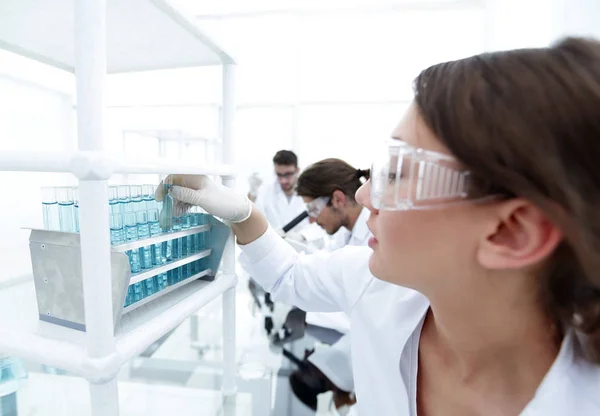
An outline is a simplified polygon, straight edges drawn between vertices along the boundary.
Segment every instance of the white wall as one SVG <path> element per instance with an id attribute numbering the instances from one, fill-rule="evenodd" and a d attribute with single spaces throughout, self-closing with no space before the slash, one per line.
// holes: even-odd
<path id="1" fill-rule="evenodd" d="M 440 2 L 438 7 L 423 7 L 416 2 L 389 2 L 363 2 L 361 9 L 343 8 L 338 11 L 312 11 L 297 13 L 253 13 L 225 16 L 201 17 L 199 24 L 234 56 L 238 64 L 238 101 L 241 105 L 237 114 L 236 139 L 237 143 L 236 162 L 242 173 L 241 183 L 253 171 L 259 171 L 266 182 L 273 179 L 271 158 L 278 149 L 292 149 L 298 154 L 301 168 L 327 157 L 342 158 L 360 168 L 370 167 L 373 149 L 386 140 L 412 98 L 412 82 L 421 69 L 440 61 L 460 58 L 483 51 L 485 44 L 484 7 L 476 2 Z"/>
<path id="2" fill-rule="evenodd" d="M 568 35 L 600 37 L 600 2 L 596 0 L 486 0 L 486 24 L 487 28 L 486 49 L 491 50 L 499 50 L 517 48 L 547 46 L 559 38 Z"/>
<path id="3" fill-rule="evenodd" d="M 75 145 L 73 100 L 68 91 L 68 80 L 51 69 L 0 50 L 0 151 L 9 150 L 61 150 L 74 149 Z M 19 229 L 28 226 L 38 226 L 42 224 L 40 187 L 46 185 L 75 184 L 75 178 L 70 175 L 53 175 L 45 174 L 0 172 L 3 194 L 0 221 L 0 252 L 10 260 L 8 266 L 4 261 L 0 278 L 20 273 L 27 270 L 29 266 L 28 261 L 14 261 L 16 255 L 20 258 L 27 253 L 28 248 L 27 243 L 28 233 Z"/>

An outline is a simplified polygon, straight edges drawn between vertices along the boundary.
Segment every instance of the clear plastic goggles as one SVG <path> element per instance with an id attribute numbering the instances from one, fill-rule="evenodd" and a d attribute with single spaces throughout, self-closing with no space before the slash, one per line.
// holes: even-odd
<path id="1" fill-rule="evenodd" d="M 330 198 L 328 197 L 319 197 L 306 204 L 306 209 L 309 217 L 314 218 L 318 217 L 329 202 Z"/>
<path id="2" fill-rule="evenodd" d="M 381 210 L 409 210 L 432 209 L 467 201 L 481 200 L 491 198 L 474 195 L 470 172 L 461 167 L 456 159 L 448 155 L 419 148 L 415 148 L 400 140 L 393 140 L 388 143 L 387 150 L 373 163 L 371 173 L 371 202 L 374 208 Z"/>

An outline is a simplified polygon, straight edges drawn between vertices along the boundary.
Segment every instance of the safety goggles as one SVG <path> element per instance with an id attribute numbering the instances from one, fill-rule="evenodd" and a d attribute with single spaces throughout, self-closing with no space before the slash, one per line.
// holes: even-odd
<path id="1" fill-rule="evenodd" d="M 467 201 L 481 201 L 495 198 L 495 196 L 483 196 L 479 193 L 475 195 L 471 172 L 461 167 L 460 163 L 453 157 L 445 154 L 413 147 L 401 140 L 393 140 L 388 142 L 386 148 L 382 153 L 373 163 L 371 173 L 371 202 L 374 209 L 391 211 L 433 209 Z"/>
<path id="2" fill-rule="evenodd" d="M 292 172 L 277 173 L 276 171 L 276 176 L 281 179 L 286 179 L 294 177 L 297 173 L 296 171 L 294 171 Z"/>
<path id="3" fill-rule="evenodd" d="M 328 197 L 319 197 L 306 204 L 306 209 L 309 217 L 314 218 L 318 217 L 329 202 L 330 198 Z"/>

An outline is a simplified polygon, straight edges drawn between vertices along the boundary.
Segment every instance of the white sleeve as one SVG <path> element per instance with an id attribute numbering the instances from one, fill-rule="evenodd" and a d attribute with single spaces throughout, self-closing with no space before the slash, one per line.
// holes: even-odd
<path id="1" fill-rule="evenodd" d="M 331 253 L 323 252 L 307 255 L 297 252 L 270 228 L 265 234 L 253 242 L 241 247 L 248 261 L 246 268 L 249 273 L 266 291 L 270 292 L 274 300 L 294 305 L 306 311 L 325 312 L 341 311 L 349 313 L 373 278 L 368 269 L 368 259 L 371 251 L 362 247 L 348 247 Z"/>

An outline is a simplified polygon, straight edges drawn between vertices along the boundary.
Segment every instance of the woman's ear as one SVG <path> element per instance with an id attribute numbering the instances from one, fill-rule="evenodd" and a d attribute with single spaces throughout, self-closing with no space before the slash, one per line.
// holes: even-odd
<path id="1" fill-rule="evenodd" d="M 494 213 L 487 231 L 482 237 L 478 248 L 477 257 L 482 267 L 489 269 L 515 269 L 534 265 L 539 263 L 551 255 L 562 239 L 563 235 L 559 228 L 549 220 L 545 213 L 527 200 L 521 199 L 513 199 L 498 204 L 498 209 Z"/>

